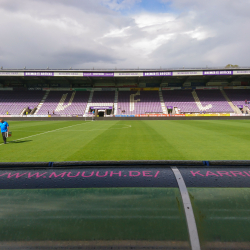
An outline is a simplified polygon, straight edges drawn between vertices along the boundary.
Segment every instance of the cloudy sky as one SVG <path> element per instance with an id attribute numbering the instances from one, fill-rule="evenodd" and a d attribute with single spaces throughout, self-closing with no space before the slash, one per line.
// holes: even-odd
<path id="1" fill-rule="evenodd" d="M 250 0 L 239 0 L 235 1 L 229 0 L 155 0 L 0 0 L 0 66 L 7 68 L 21 68 L 26 67 L 32 69 L 36 68 L 43 69 L 48 67 L 52 69 L 86 69 L 93 68 L 97 69 L 148 68 L 209 67 L 224 66 L 228 64 L 237 64 L 241 66 L 250 66 Z"/>

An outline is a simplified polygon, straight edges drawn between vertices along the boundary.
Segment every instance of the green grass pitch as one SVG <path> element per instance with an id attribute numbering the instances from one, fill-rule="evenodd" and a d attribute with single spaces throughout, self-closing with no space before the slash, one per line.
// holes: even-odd
<path id="1" fill-rule="evenodd" d="M 250 120 L 181 120 L 176 121 L 160 120 L 133 120 L 121 121 L 117 120 L 102 121 L 9 121 L 10 129 L 13 133 L 12 137 L 8 139 L 8 143 L 5 146 L 0 138 L 0 162 L 58 161 L 82 161 L 105 160 L 250 160 Z"/>

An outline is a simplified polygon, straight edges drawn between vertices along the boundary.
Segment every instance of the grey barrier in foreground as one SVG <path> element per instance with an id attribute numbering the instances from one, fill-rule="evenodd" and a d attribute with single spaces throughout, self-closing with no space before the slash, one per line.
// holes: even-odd
<path id="1" fill-rule="evenodd" d="M 37 162 L 15 163 L 0 163 L 0 230 L 0 249 L 6 249 L 175 249 L 250 249 L 250 161 L 104 161 L 86 162 Z"/>

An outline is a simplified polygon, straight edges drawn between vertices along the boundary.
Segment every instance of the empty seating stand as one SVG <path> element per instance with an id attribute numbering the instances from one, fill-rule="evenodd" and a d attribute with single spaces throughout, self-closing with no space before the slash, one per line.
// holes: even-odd
<path id="1" fill-rule="evenodd" d="M 201 112 L 212 113 L 232 113 L 234 112 L 227 101 L 222 94 L 220 90 L 197 90 L 195 91 L 199 100 L 195 100 L 193 94 L 192 95 L 193 90 L 173 90 L 171 91 L 162 91 L 163 97 L 166 107 L 169 106 L 177 107 L 183 113 L 197 113 Z"/>
<path id="2" fill-rule="evenodd" d="M 109 105 L 113 106 L 114 102 L 115 95 L 115 91 L 94 91 L 92 100 L 92 104 L 97 104 L 101 106 Z"/>
<path id="3" fill-rule="evenodd" d="M 203 107 L 205 107 L 209 105 L 213 106 L 205 111 L 207 112 L 212 113 L 234 113 L 234 112 L 227 101 L 222 94 L 220 90 L 196 90 L 197 95 Z"/>
<path id="4" fill-rule="evenodd" d="M 10 115 L 20 115 L 23 110 L 27 108 L 33 109 L 38 106 L 45 92 L 43 91 L 0 91 L 0 114 L 2 115 L 6 115 L 7 111 Z"/>
<path id="5" fill-rule="evenodd" d="M 250 108 L 250 104 L 248 104 L 249 101 L 250 103 L 250 89 L 225 89 L 224 91 L 235 106 L 239 105 L 246 106 L 249 108 Z M 247 100 L 247 103 L 244 103 L 246 102 Z"/>
<path id="6" fill-rule="evenodd" d="M 119 91 L 118 98 L 118 103 L 117 108 L 118 106 L 117 114 L 119 115 L 123 114 L 130 115 L 138 114 L 155 113 L 163 113 L 162 109 L 159 96 L 159 92 L 157 91 Z"/>
<path id="7" fill-rule="evenodd" d="M 82 115 L 86 112 L 85 111 L 88 101 L 90 93 L 89 91 L 79 91 L 75 92 L 71 91 L 51 91 L 48 96 L 44 103 L 40 109 L 37 113 L 37 115 L 45 115 L 49 113 L 49 114 L 53 114 L 53 110 L 55 114 L 56 115 Z"/>
<path id="8" fill-rule="evenodd" d="M 84 115 L 89 106 L 110 106 L 114 107 L 115 97 L 115 91 L 98 91 L 94 90 L 91 102 L 90 99 L 90 91 L 50 91 L 45 101 L 35 115 L 42 115 L 53 114 L 53 110 L 56 115 Z M 162 91 L 163 100 L 166 107 L 170 106 L 180 109 L 181 113 L 199 113 L 204 111 L 207 113 L 233 113 L 234 111 L 225 98 L 220 90 L 194 90 L 189 89 L 187 90 L 170 90 Z M 163 112 L 158 91 L 118 91 L 117 108 L 117 115 L 134 115 L 139 114 L 162 113 Z M 0 114 L 5 116 L 7 112 L 11 115 L 19 115 L 27 108 L 34 109 L 42 100 L 46 92 L 44 91 L 0 91 Z M 226 94 L 235 106 L 239 105 L 248 106 L 250 109 L 250 104 L 244 102 L 250 102 L 250 89 L 225 89 Z"/>
<path id="9" fill-rule="evenodd" d="M 192 94 L 192 90 L 172 90 L 168 91 L 162 91 L 163 99 L 165 103 L 165 106 L 172 106 L 173 108 L 177 107 L 176 108 L 180 109 L 180 111 L 185 113 L 194 112 L 200 112 L 200 110 L 197 105 Z"/>

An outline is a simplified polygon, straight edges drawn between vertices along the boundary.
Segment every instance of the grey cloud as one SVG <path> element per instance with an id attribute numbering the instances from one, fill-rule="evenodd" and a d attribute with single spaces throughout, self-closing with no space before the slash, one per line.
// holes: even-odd
<path id="1" fill-rule="evenodd" d="M 119 60 L 117 57 L 113 56 L 103 53 L 96 53 L 96 52 L 83 49 L 81 50 L 74 50 L 65 49 L 65 50 L 54 54 L 53 57 L 53 58 L 57 59 L 54 61 L 60 60 L 69 64 L 67 65 L 79 65 L 83 64 L 100 62 L 103 63 L 107 62 L 108 63 L 115 64 Z"/>
<path id="2" fill-rule="evenodd" d="M 197 41 L 197 39 L 193 39 L 186 35 L 178 35 L 176 38 L 161 46 L 150 55 L 156 60 L 158 59 L 162 66 L 164 63 L 168 67 L 183 67 L 181 66 L 190 67 L 203 67 L 207 65 L 212 66 L 212 61 L 206 58 L 205 54 L 210 53 L 213 49 L 217 42 L 212 38 L 207 39 L 202 41 Z M 182 62 L 182 64 L 179 63 Z"/>
<path id="3" fill-rule="evenodd" d="M 0 0 L 0 8 L 5 9 L 9 11 L 17 11 L 33 9 L 34 12 L 40 12 L 42 15 L 42 12 L 46 12 L 49 10 L 45 8 L 41 9 L 34 8 L 38 3 L 49 5 L 51 9 L 55 10 L 61 5 L 68 7 L 72 7 L 80 10 L 84 12 L 105 13 L 113 13 L 114 15 L 114 12 L 106 8 L 101 4 L 103 0 L 97 0 L 93 1 L 83 0 L 84 1 L 74 0 L 69 1 L 67 0 L 58 0 L 54 1 L 48 0 L 28 0 L 18 1 L 4 0 Z"/>
<path id="4" fill-rule="evenodd" d="M 172 39 L 163 44 L 152 53 L 150 57 L 161 59 L 162 62 L 166 61 L 168 65 L 181 66 L 181 65 L 194 66 L 203 65 L 218 66 L 222 66 L 230 63 L 245 66 L 249 63 L 250 50 L 248 44 L 250 36 L 248 32 L 247 32 L 250 19 L 248 14 L 250 9 L 250 2 L 239 0 L 241 1 L 218 1 L 178 0 L 172 1 L 172 7 L 180 13 L 175 22 L 181 22 L 182 26 Z M 187 36 L 181 34 L 183 32 L 197 29 L 206 32 L 208 37 L 200 40 Z"/>
<path id="5" fill-rule="evenodd" d="M 141 0 L 102 0 L 102 3 L 110 8 L 114 10 L 118 10 L 129 9 L 135 5 L 137 3 L 139 3 L 143 1 Z"/>
<path id="6" fill-rule="evenodd" d="M 38 68 L 50 67 L 59 68 L 77 67 L 86 68 L 93 67 L 107 68 L 112 67 L 131 68 L 140 66 L 145 68 L 195 66 L 222 66 L 229 63 L 242 65 L 247 64 L 250 53 L 248 44 L 250 39 L 248 28 L 250 21 L 249 13 L 250 9 L 250 2 L 244 0 L 234 1 L 212 0 L 208 1 L 192 0 L 174 0 L 171 5 L 176 12 L 161 14 L 144 12 L 125 16 L 114 10 L 132 6 L 138 0 L 128 0 L 123 6 L 117 7 L 118 0 L 86 0 L 82 1 L 76 0 L 59 0 L 55 1 L 45 0 L 24 0 L 20 1 L 8 0 L 0 0 L 0 20 L 4 25 L 0 26 L 1 37 L 0 42 L 0 66 L 11 68 L 20 68 L 24 66 Z M 169 20 L 165 18 L 169 15 L 173 16 Z"/>

